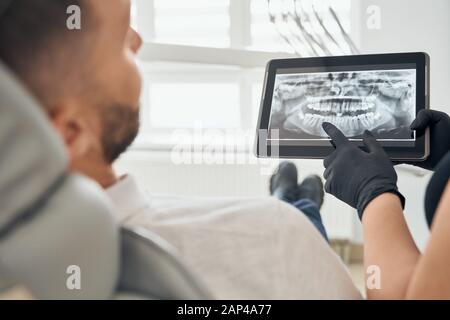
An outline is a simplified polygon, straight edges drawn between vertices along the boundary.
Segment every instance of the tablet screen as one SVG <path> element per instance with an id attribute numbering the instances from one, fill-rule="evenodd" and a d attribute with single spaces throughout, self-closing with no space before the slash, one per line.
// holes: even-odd
<path id="1" fill-rule="evenodd" d="M 370 130 L 380 142 L 384 146 L 409 147 L 414 146 L 416 138 L 415 133 L 409 128 L 416 115 L 416 65 L 409 63 L 404 64 L 376 65 L 347 66 L 294 68 L 283 68 L 276 71 L 269 125 L 269 132 L 277 132 L 277 136 L 268 135 L 268 144 L 275 142 L 280 145 L 293 146 L 329 146 L 329 138 L 322 128 L 322 122 L 330 122 L 339 128 L 351 141 L 360 141 L 365 130 Z"/>

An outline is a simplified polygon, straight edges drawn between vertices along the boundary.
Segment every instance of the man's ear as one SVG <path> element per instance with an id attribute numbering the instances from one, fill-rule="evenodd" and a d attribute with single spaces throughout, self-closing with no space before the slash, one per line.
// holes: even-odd
<path id="1" fill-rule="evenodd" d="M 58 133 L 63 140 L 70 158 L 71 162 L 83 156 L 88 151 L 88 140 L 84 131 L 86 129 L 82 120 L 77 111 L 77 108 L 69 105 L 57 106 L 51 109 L 52 110 L 49 114 L 51 122 Z"/>

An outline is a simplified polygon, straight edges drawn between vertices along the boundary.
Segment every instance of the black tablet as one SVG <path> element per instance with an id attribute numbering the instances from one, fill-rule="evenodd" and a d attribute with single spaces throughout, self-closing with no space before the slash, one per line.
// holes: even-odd
<path id="1" fill-rule="evenodd" d="M 329 122 L 337 126 L 354 143 L 362 147 L 362 135 L 366 129 L 371 131 L 384 148 L 392 160 L 424 161 L 429 155 L 429 133 L 419 138 L 415 132 L 410 130 L 410 125 L 420 110 L 429 107 L 429 56 L 425 53 L 398 53 L 386 54 L 328 57 L 271 60 L 267 65 L 266 74 L 259 117 L 256 144 L 257 157 L 297 158 L 322 159 L 331 153 L 333 149 L 329 138 L 322 128 L 322 122 Z"/>

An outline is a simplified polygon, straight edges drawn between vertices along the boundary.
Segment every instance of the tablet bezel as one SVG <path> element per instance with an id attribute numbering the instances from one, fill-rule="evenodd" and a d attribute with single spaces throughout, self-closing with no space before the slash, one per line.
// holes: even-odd
<path id="1" fill-rule="evenodd" d="M 349 66 L 394 64 L 415 64 L 417 81 L 416 84 L 416 115 L 420 110 L 429 108 L 429 58 L 428 54 L 421 52 L 416 52 L 412 53 L 376 54 L 368 55 L 342 56 L 284 59 L 278 59 L 269 61 L 267 65 L 266 70 L 261 105 L 258 120 L 258 128 L 255 143 L 256 156 L 260 158 L 280 158 L 303 159 L 322 159 L 329 155 L 334 149 L 332 145 L 326 146 L 276 146 L 272 148 L 264 137 L 268 130 L 270 120 L 271 110 L 275 80 L 278 69 L 297 68 Z M 427 132 L 421 137 L 417 137 L 416 142 L 414 147 L 407 148 L 403 147 L 384 147 L 384 149 L 391 159 L 395 161 L 425 161 L 429 155 L 429 132 Z"/>

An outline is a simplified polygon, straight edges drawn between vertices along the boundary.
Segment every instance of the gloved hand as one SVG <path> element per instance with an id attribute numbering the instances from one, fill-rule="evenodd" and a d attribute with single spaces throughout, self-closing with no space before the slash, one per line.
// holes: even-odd
<path id="1" fill-rule="evenodd" d="M 410 127 L 412 130 L 416 130 L 417 136 L 420 137 L 424 135 L 427 128 L 430 128 L 430 154 L 427 160 L 423 162 L 399 162 L 402 163 L 409 164 L 430 170 L 433 170 L 440 161 L 450 150 L 450 118 L 446 113 L 432 110 L 421 110 L 418 114 L 416 119 L 413 122 Z"/>
<path id="2" fill-rule="evenodd" d="M 363 139 L 364 144 L 368 150 L 368 153 L 362 150 L 348 140 L 340 130 L 330 123 L 324 123 L 323 128 L 330 137 L 335 148 L 334 152 L 324 160 L 325 171 L 324 176 L 326 180 L 325 191 L 333 195 L 340 200 L 357 209 L 360 220 L 366 207 L 374 198 L 384 193 L 393 193 L 398 195 L 404 208 L 405 199 L 399 192 L 397 186 L 397 176 L 392 163 L 389 158 L 373 136 L 369 131 L 365 131 Z"/>

